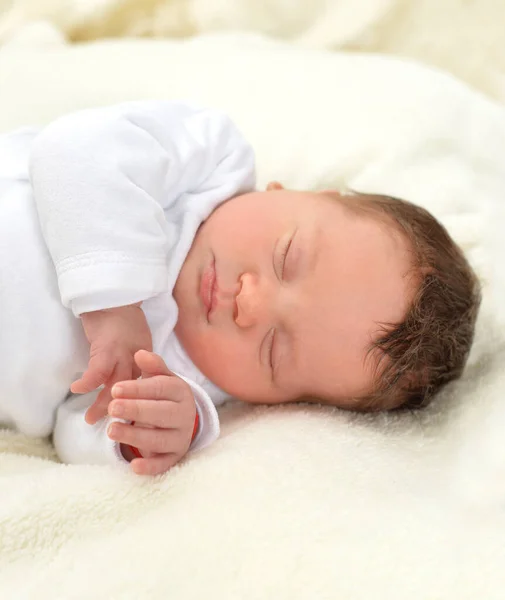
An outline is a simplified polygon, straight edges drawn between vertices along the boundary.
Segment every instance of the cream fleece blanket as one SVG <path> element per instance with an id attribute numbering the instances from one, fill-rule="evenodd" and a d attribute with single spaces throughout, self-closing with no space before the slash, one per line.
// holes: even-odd
<path id="1" fill-rule="evenodd" d="M 47 440 L 30 440 L 13 432 L 0 432 L 0 599 L 79 599 L 220 599 L 472 600 L 505 598 L 505 371 L 505 333 L 502 307 L 503 295 L 505 160 L 505 110 L 449 77 L 412 64 L 370 56 L 357 57 L 298 49 L 251 36 L 202 37 L 190 42 L 114 42 L 68 47 L 55 42 L 44 49 L 6 45 L 0 52 L 0 132 L 27 123 L 42 123 L 69 109 L 127 99 L 153 97 L 191 97 L 229 111 L 257 149 L 260 184 L 274 177 L 291 187 L 350 187 L 405 196 L 430 208 L 460 241 L 485 282 L 485 298 L 470 364 L 463 379 L 445 390 L 431 408 L 417 414 L 362 416 L 313 406 L 258 408 L 230 404 L 222 411 L 223 433 L 219 441 L 158 479 L 142 479 L 107 468 L 58 465 Z"/>
<path id="2" fill-rule="evenodd" d="M 386 53 L 417 59 L 452 72 L 460 78 L 500 100 L 505 102 L 505 53 L 504 49 L 505 7 L 503 0 L 322 0 L 184 0 L 0 0 L 0 12 L 4 9 L 3 19 L 0 13 L 0 40 L 17 36 L 25 27 L 42 30 L 51 24 L 71 40 L 90 40 L 105 37 L 130 36 L 185 37 L 203 33 L 234 30 L 253 31 L 292 41 L 307 47 Z"/>

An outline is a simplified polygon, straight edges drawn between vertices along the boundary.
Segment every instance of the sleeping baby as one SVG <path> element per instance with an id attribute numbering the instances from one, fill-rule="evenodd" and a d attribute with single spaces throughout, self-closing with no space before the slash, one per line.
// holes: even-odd
<path id="1" fill-rule="evenodd" d="M 229 119 L 220 112 L 167 101 L 144 101 L 78 112 L 58 119 L 40 132 L 25 129 L 0 137 L 0 353 L 2 360 L 0 422 L 34 437 L 51 435 L 62 462 L 129 465 L 136 474 L 162 474 L 188 453 L 211 444 L 220 435 L 216 406 L 229 397 L 252 403 L 314 402 L 354 410 L 380 410 L 424 406 L 443 385 L 461 375 L 471 345 L 480 298 L 478 281 L 462 253 L 445 230 L 425 209 L 392 197 L 332 191 L 292 191 L 272 182 L 264 192 L 255 190 L 254 151 Z"/>

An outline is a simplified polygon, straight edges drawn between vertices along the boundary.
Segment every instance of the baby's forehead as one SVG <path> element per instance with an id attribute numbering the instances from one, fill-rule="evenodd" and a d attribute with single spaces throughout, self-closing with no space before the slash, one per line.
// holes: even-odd
<path id="1" fill-rule="evenodd" d="M 342 235 L 342 227 L 352 232 L 348 241 L 357 243 L 349 243 L 349 249 L 358 250 L 360 246 L 366 248 L 375 254 L 383 252 L 391 252 L 404 257 L 413 261 L 413 249 L 411 241 L 397 221 L 390 215 L 379 209 L 371 209 L 363 208 L 349 201 L 333 200 L 332 204 L 340 211 L 341 218 L 332 223 L 331 219 L 323 219 L 321 223 L 323 232 L 331 232 L 335 235 Z M 336 227 L 332 232 L 331 227 L 336 223 Z"/>

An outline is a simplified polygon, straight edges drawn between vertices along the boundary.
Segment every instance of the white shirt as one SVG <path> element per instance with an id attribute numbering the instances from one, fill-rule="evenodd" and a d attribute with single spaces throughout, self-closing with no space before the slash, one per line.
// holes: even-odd
<path id="1" fill-rule="evenodd" d="M 255 189 L 254 152 L 229 119 L 220 112 L 167 101 L 145 101 L 83 111 L 60 118 L 40 132 L 25 130 L 0 137 L 0 420 L 32 436 L 52 433 L 59 456 L 64 462 L 100 464 L 123 461 L 118 447 L 105 433 L 110 420 L 106 418 L 93 427 L 84 422 L 84 414 L 96 393 L 66 399 L 71 382 L 86 368 L 89 351 L 78 316 L 82 313 L 141 301 L 153 336 L 153 350 L 161 355 L 169 368 L 191 384 L 201 422 L 192 449 L 205 447 L 219 435 L 219 423 L 215 407 L 227 396 L 200 373 L 181 347 L 173 331 L 179 313 L 171 292 L 199 226 L 220 203 L 238 194 Z"/>

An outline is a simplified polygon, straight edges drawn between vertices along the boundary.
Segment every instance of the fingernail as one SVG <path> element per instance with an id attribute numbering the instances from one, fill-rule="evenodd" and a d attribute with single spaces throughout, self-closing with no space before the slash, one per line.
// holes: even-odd
<path id="1" fill-rule="evenodd" d="M 111 405 L 111 415 L 115 417 L 121 417 L 124 413 L 124 407 L 120 404 L 115 404 Z"/>
<path id="2" fill-rule="evenodd" d="M 116 429 L 113 424 L 108 427 L 107 432 L 108 436 L 112 438 L 114 435 L 116 431 Z"/>
<path id="3" fill-rule="evenodd" d="M 111 389 L 113 395 L 118 396 L 122 395 L 123 391 L 123 387 L 119 384 L 116 384 L 112 387 L 112 391 Z"/>

